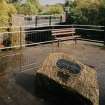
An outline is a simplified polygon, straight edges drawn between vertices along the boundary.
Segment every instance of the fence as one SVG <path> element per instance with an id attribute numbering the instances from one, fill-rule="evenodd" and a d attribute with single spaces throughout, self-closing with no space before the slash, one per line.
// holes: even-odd
<path id="1" fill-rule="evenodd" d="M 59 28 L 63 28 L 72 27 L 76 28 L 77 33 L 84 36 L 89 35 L 86 32 L 87 31 L 92 33 L 93 32 L 101 32 L 104 40 L 100 41 L 96 40 L 85 39 L 83 38 L 77 39 L 80 40 L 91 41 L 100 43 L 104 43 L 105 45 L 104 29 L 103 31 L 104 26 L 100 26 L 82 25 L 52 25 L 52 26 L 45 28 L 35 28 L 35 26 L 31 26 L 18 27 L 20 26 L 8 28 L 9 27 L 1 27 L 4 31 L 0 33 L 0 73 L 1 73 L 5 71 L 5 73 L 8 72 L 12 73 L 10 72 L 18 71 L 19 73 L 20 69 L 22 71 L 27 70 L 34 69 L 40 66 L 40 65 L 37 64 L 38 60 L 36 62 L 36 57 L 38 53 L 36 54 L 37 51 L 33 49 L 28 50 L 27 50 L 27 46 L 39 46 L 38 48 L 40 48 L 41 45 L 50 43 L 54 43 L 59 42 L 53 38 L 55 37 L 52 37 L 51 32 L 54 29 Z M 41 51 L 44 52 L 40 54 L 46 53 L 46 52 Z M 9 32 L 6 31 L 9 29 Z M 85 32 L 85 35 L 84 33 Z M 29 49 L 30 47 L 28 48 Z"/>
<path id="2" fill-rule="evenodd" d="M 76 27 L 77 34 L 80 34 L 83 39 L 83 40 L 96 42 L 103 43 L 105 44 L 105 35 L 104 26 L 90 25 L 74 25 L 75 29 Z"/>
<path id="3" fill-rule="evenodd" d="M 14 27 L 9 27 L 11 28 L 4 27 L 0 27 L 5 30 L 6 30 L 5 32 L 1 32 L 0 35 L 0 49 L 15 48 L 23 47 L 31 45 L 35 45 L 43 43 L 46 43 L 54 41 L 54 37 L 52 35 L 52 30 L 58 28 L 56 29 L 61 28 L 74 27 L 76 30 L 76 34 L 80 35 L 82 40 L 84 39 L 82 38 L 86 38 L 83 40 L 87 40 L 87 37 L 90 41 L 94 39 L 94 41 L 104 43 L 105 39 L 104 34 L 104 26 L 87 25 L 52 25 L 52 26 L 44 28 L 45 27 L 39 28 L 34 27 L 36 26 L 28 26 L 18 27 L 20 26 Z M 9 32 L 6 31 L 8 30 Z"/>
<path id="4" fill-rule="evenodd" d="M 36 16 L 26 16 L 24 17 L 25 23 L 25 25 L 33 26 L 32 25 L 37 27 L 40 26 L 49 26 L 57 24 L 64 22 L 65 22 L 65 20 L 64 15 L 55 16 L 51 15 L 40 15 Z"/>

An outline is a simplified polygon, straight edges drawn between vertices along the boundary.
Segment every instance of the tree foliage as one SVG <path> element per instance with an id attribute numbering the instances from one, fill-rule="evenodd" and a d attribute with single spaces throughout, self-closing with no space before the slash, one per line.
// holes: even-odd
<path id="1" fill-rule="evenodd" d="M 0 0 L 0 26 L 4 26 L 7 25 L 11 15 L 17 12 L 16 11 L 16 10 L 12 4 L 8 4 L 5 0 Z"/>
<path id="2" fill-rule="evenodd" d="M 41 6 L 38 0 L 25 0 L 27 1 L 23 0 L 25 2 L 23 3 L 19 1 L 21 0 L 0 0 L 0 26 L 4 26 L 8 25 L 9 21 L 10 21 L 11 15 L 17 12 L 19 14 L 23 14 L 27 15 L 38 14 L 41 10 Z"/>
<path id="3" fill-rule="evenodd" d="M 60 14 L 64 13 L 64 10 L 62 5 L 60 4 L 56 4 L 54 5 L 48 5 L 45 9 L 44 13 L 50 15 L 51 15 L 54 14 L 52 15 Z"/>
<path id="4" fill-rule="evenodd" d="M 23 4 L 17 2 L 15 5 L 17 10 L 19 14 L 23 14 L 27 15 L 38 14 L 41 10 L 41 6 L 38 0 L 26 0 L 28 1 Z"/>
<path id="5" fill-rule="evenodd" d="M 69 15 L 69 19 L 70 23 L 83 24 L 92 24 L 99 25 L 103 25 L 104 22 L 105 24 L 105 17 L 104 19 L 105 15 L 105 0 L 77 0 L 73 1 L 69 6 L 70 6 L 69 13 L 70 11 Z"/>

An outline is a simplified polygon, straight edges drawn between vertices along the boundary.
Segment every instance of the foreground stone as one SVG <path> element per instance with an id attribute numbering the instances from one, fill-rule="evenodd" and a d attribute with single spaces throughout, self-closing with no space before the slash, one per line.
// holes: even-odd
<path id="1" fill-rule="evenodd" d="M 83 103 L 80 105 L 99 105 L 99 88 L 97 83 L 96 72 L 94 69 L 87 66 L 76 60 L 71 56 L 67 54 L 63 53 L 51 53 L 45 60 L 40 70 L 37 71 L 36 78 L 37 83 L 36 85 L 40 87 L 55 91 L 56 88 L 58 88 L 58 92 L 61 87 L 68 92 L 72 93 L 74 93 L 70 95 L 72 95 L 77 94 L 74 96 L 80 96 L 85 97 L 80 99 L 81 100 L 82 100 L 86 99 L 90 101 L 90 103 L 86 101 L 87 102 L 83 104 Z M 74 100 L 75 102 L 75 99 Z"/>

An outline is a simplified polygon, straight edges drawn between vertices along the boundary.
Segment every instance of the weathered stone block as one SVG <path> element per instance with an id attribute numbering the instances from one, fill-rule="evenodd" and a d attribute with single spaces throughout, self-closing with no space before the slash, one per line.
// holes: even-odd
<path id="1" fill-rule="evenodd" d="M 55 88 L 58 88 L 58 92 L 60 87 L 61 87 L 69 92 L 74 93 L 72 94 L 77 94 L 83 97 L 91 102 L 91 103 L 80 104 L 83 105 L 99 105 L 99 88 L 97 83 L 96 72 L 93 68 L 91 68 L 76 60 L 71 56 L 67 54 L 63 53 L 51 53 L 45 60 L 41 68 L 37 71 L 36 78 L 36 87 L 37 85 L 41 88 L 46 88 L 50 90 L 55 90 Z M 75 102 L 75 99 L 74 100 Z"/>

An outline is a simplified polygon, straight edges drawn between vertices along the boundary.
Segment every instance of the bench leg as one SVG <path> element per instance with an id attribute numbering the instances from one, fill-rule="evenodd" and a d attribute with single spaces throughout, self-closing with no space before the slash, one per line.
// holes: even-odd
<path id="1" fill-rule="evenodd" d="M 61 40 L 58 40 L 57 45 L 58 49 L 60 46 Z"/>
<path id="2" fill-rule="evenodd" d="M 77 38 L 75 38 L 75 46 L 77 43 Z"/>
<path id="3" fill-rule="evenodd" d="M 60 40 L 58 40 L 57 45 L 58 49 L 60 46 Z"/>
<path id="4" fill-rule="evenodd" d="M 74 38 L 74 43 L 76 48 L 77 42 L 77 38 Z"/>

